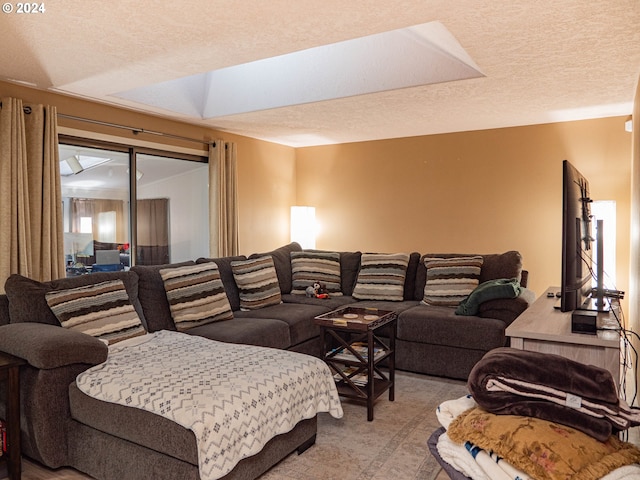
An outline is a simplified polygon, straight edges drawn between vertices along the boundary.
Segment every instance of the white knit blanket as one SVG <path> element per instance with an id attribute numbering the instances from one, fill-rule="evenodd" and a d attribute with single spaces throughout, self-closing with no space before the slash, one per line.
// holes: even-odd
<path id="1" fill-rule="evenodd" d="M 89 369 L 77 376 L 77 385 L 85 394 L 101 400 L 142 409 L 165 417 L 193 431 L 197 439 L 200 477 L 204 480 L 218 479 L 231 471 L 240 460 L 258 453 L 271 438 L 289 431 L 301 420 L 311 418 L 320 412 L 328 412 L 336 418 L 341 418 L 343 414 L 332 373 L 324 362 L 314 357 L 293 352 L 254 346 L 225 343 L 177 332 L 160 331 L 110 346 L 106 362 Z"/>

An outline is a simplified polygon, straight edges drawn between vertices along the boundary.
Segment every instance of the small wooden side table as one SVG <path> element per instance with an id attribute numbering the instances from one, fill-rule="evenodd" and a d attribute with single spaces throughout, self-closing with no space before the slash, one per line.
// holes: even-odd
<path id="1" fill-rule="evenodd" d="M 20 366 L 27 363 L 22 359 L 0 351 L 0 381 L 7 381 L 6 398 L 6 427 L 7 449 L 6 453 L 0 457 L 0 461 L 6 462 L 8 467 L 9 480 L 17 480 L 21 479 L 21 459 L 20 436 Z"/>
<path id="2" fill-rule="evenodd" d="M 314 318 L 316 324 L 320 327 L 322 344 L 322 357 L 332 370 L 339 395 L 365 403 L 367 407 L 367 420 L 372 421 L 374 417 L 373 410 L 375 400 L 386 391 L 389 390 L 389 401 L 394 401 L 395 391 L 395 340 L 397 324 L 397 314 L 392 311 L 386 311 L 370 308 L 344 307 Z M 388 341 L 377 335 L 384 328 Z M 381 369 L 380 362 L 387 361 L 386 372 Z M 335 348 L 330 347 L 331 343 L 339 345 Z M 340 334 L 347 334 L 346 338 Z"/>

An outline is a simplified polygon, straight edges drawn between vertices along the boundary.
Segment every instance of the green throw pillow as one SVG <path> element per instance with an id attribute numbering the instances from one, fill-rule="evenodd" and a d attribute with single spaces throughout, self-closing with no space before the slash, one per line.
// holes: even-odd
<path id="1" fill-rule="evenodd" d="M 516 279 L 497 279 L 484 282 L 477 286 L 457 307 L 455 313 L 459 315 L 463 315 L 472 316 L 478 313 L 480 305 L 487 301 L 495 299 L 515 298 L 520 295 L 522 288 Z"/>

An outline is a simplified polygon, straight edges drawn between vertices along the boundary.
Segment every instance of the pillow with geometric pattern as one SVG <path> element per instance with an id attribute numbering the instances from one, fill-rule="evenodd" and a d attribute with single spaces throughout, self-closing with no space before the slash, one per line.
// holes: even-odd
<path id="1" fill-rule="evenodd" d="M 470 256 L 466 257 L 439 258 L 429 257 L 424 258 L 427 274 L 422 303 L 428 305 L 448 306 L 455 307 L 463 300 L 478 286 L 483 260 L 483 256 Z"/>
<path id="2" fill-rule="evenodd" d="M 222 320 L 227 320 L 234 317 L 222 282 L 217 264 L 212 262 L 193 265 L 161 269 L 159 272 L 162 278 L 172 317 L 178 331 L 184 331 L 194 327 Z"/>
<path id="3" fill-rule="evenodd" d="M 118 279 L 69 289 L 49 291 L 45 296 L 47 304 L 58 319 L 63 327 L 99 338 L 108 344 L 112 344 L 126 339 L 146 334 L 145 330 L 137 313 L 131 304 L 122 280 Z"/>

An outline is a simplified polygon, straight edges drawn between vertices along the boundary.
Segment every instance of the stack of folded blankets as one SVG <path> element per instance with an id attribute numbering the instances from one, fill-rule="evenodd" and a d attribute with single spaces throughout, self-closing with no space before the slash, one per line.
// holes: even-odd
<path id="1" fill-rule="evenodd" d="M 524 351 L 505 347 L 489 351 L 471 372 L 468 381 L 470 395 L 442 403 L 435 412 L 442 427 L 432 435 L 429 444 L 431 450 L 452 479 L 495 480 L 625 480 L 640 479 L 640 449 L 618 438 L 621 431 L 640 425 L 640 409 L 632 407 L 619 397 L 616 385 L 609 371 L 590 365 L 586 365 L 555 355 Z"/>

